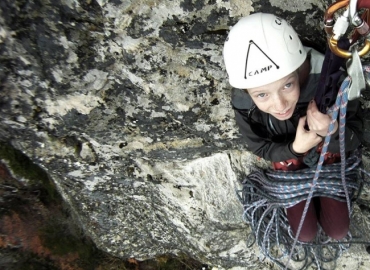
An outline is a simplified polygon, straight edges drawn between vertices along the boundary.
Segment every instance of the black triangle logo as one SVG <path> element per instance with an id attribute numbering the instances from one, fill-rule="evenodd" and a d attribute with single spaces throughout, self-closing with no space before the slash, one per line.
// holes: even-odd
<path id="1" fill-rule="evenodd" d="M 246 80 L 248 76 L 254 76 L 267 71 L 271 70 L 271 69 L 273 65 L 279 70 L 279 66 L 261 49 L 253 40 L 250 40 L 249 43 L 248 48 L 245 65 L 245 78 Z M 248 63 L 250 59 L 250 55 L 251 51 L 253 53 L 257 53 L 263 57 L 265 57 L 264 61 L 261 59 L 260 63 L 264 63 L 260 68 L 251 70 L 248 70 Z M 257 50 L 257 52 L 253 51 Z"/>

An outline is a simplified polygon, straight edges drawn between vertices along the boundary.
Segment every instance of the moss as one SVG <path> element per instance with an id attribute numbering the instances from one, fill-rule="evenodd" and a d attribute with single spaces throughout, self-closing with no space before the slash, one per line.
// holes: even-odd
<path id="1" fill-rule="evenodd" d="M 44 258 L 38 257 L 37 255 L 29 254 L 25 259 L 17 264 L 16 269 L 21 270 L 57 270 L 59 269 L 55 266 L 54 266 L 52 262 Z"/>
<path id="2" fill-rule="evenodd" d="M 90 247 L 86 246 L 81 239 L 78 239 L 70 235 L 61 233 L 58 236 L 58 229 L 54 228 L 52 233 L 53 237 L 49 234 L 51 231 L 46 232 L 43 237 L 43 244 L 51 250 L 53 254 L 60 255 L 65 255 L 71 253 L 77 253 L 83 257 L 89 257 L 91 251 Z"/>
<path id="3" fill-rule="evenodd" d="M 10 248 L 1 248 L 1 269 L 13 270 L 57 270 L 61 269 L 55 265 L 53 261 L 48 258 L 40 256 L 32 252 L 27 251 L 23 249 L 19 250 L 14 249 Z"/>
<path id="4" fill-rule="evenodd" d="M 44 170 L 34 163 L 24 154 L 9 144 L 2 142 L 0 144 L 0 158 L 6 160 L 9 166 L 13 173 L 20 177 L 26 178 L 30 181 L 30 185 L 41 190 L 41 198 L 47 202 L 51 202 L 60 199 L 60 197 L 53 182 L 50 179 L 48 175 Z"/>
<path id="5" fill-rule="evenodd" d="M 139 269 L 154 270 L 198 270 L 204 267 L 201 263 L 184 254 L 176 256 L 172 255 L 163 255 L 151 260 L 144 261 L 128 260 L 124 260 L 113 256 L 97 249 L 95 245 L 89 238 L 84 235 L 79 227 L 74 221 L 56 190 L 55 186 L 45 171 L 35 164 L 25 154 L 6 143 L 0 143 L 0 158 L 6 160 L 10 169 L 19 177 L 27 178 L 31 183 L 21 192 L 16 194 L 3 203 L 4 208 L 3 212 L 8 213 L 16 211 L 30 223 L 33 216 L 44 225 L 39 229 L 38 233 L 42 241 L 42 245 L 50 250 L 54 257 L 63 258 L 69 258 L 69 255 L 78 254 L 78 260 L 66 264 L 73 265 L 80 269 L 115 270 L 119 269 L 124 270 L 135 270 Z M 14 264 L 10 262 L 8 265 L 21 270 L 46 269 L 51 270 L 56 269 L 60 269 L 60 263 L 51 260 L 45 257 L 25 251 L 20 252 L 12 250 L 8 250 L 9 254 L 17 257 Z M 39 198 L 48 211 L 41 216 L 35 212 L 33 207 L 41 207 L 38 203 Z M 41 190 L 41 196 L 35 196 L 34 190 Z"/>
<path id="6" fill-rule="evenodd" d="M 80 230 L 75 226 L 73 221 L 69 220 L 64 217 L 52 216 L 45 224 L 40 230 L 40 235 L 44 246 L 51 250 L 53 254 L 60 255 L 62 256 L 71 253 L 77 253 L 80 259 L 84 261 L 89 261 L 91 258 L 94 251 L 93 244 L 88 241 L 83 236 Z"/>

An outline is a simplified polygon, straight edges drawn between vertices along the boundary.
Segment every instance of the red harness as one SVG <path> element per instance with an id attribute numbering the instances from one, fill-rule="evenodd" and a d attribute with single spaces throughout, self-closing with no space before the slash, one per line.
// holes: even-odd
<path id="1" fill-rule="evenodd" d="M 303 161 L 304 156 L 295 159 L 291 159 L 283 161 L 277 162 L 272 162 L 272 163 L 274 170 L 293 171 L 305 168 L 307 168 L 307 167 Z M 330 164 L 340 162 L 341 158 L 339 153 L 335 153 L 327 152 L 324 157 L 324 165 L 326 164 Z M 316 150 L 317 153 L 321 153 L 323 143 L 320 143 Z"/>

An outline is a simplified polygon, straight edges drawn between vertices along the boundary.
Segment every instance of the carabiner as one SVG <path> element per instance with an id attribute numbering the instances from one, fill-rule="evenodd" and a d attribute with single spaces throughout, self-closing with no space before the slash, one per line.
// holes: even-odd
<path id="1" fill-rule="evenodd" d="M 330 48 L 333 53 L 340 57 L 345 58 L 349 58 L 353 55 L 352 54 L 350 51 L 344 50 L 339 48 L 337 44 L 338 42 L 339 41 L 335 39 L 333 35 L 328 41 L 329 48 Z M 363 47 L 358 53 L 359 56 L 361 57 L 367 54 L 370 50 L 370 42 L 367 38 L 365 41 L 365 45 Z"/>
<path id="2" fill-rule="evenodd" d="M 358 0 L 350 0 L 349 9 L 349 20 L 351 23 L 356 29 L 357 33 L 363 36 L 367 36 L 369 33 L 369 26 L 366 20 L 363 19 L 369 15 L 367 14 L 368 10 L 363 15 L 363 17 L 360 17 L 357 11 L 358 5 L 361 4 L 360 6 L 364 3 L 358 3 Z"/>
<path id="3" fill-rule="evenodd" d="M 324 23 L 326 23 L 328 21 L 333 20 L 333 15 L 340 9 L 346 6 L 348 6 L 349 2 L 349 0 L 340 0 L 330 5 L 326 11 L 324 15 Z"/>
<path id="4" fill-rule="evenodd" d="M 334 15 L 338 10 L 347 6 L 348 6 L 349 2 L 349 0 L 340 0 L 330 5 L 326 11 L 324 15 L 324 20 L 325 32 L 327 33 L 328 37 L 331 37 L 333 34 L 334 18 L 333 20 Z"/>
<path id="5" fill-rule="evenodd" d="M 342 0 L 336 2 L 329 7 L 326 12 L 324 18 L 325 30 L 327 34 L 328 44 L 332 52 L 338 56 L 344 58 L 349 58 L 353 55 L 351 52 L 346 50 L 340 49 L 337 45 L 338 40 L 345 34 L 350 23 L 356 27 L 356 36 L 359 34 L 366 37 L 364 45 L 358 53 L 361 57 L 367 54 L 370 50 L 370 39 L 369 34 L 370 30 L 368 25 L 363 18 L 360 18 L 357 12 L 357 8 L 367 7 L 370 6 L 369 0 Z M 334 13 L 341 8 L 343 8 L 348 5 L 348 7 L 335 23 L 333 19 Z"/>
<path id="6" fill-rule="evenodd" d="M 349 20 L 355 27 L 359 27 L 363 22 L 363 20 L 358 16 L 357 9 L 357 0 L 350 0 L 349 7 Z"/>

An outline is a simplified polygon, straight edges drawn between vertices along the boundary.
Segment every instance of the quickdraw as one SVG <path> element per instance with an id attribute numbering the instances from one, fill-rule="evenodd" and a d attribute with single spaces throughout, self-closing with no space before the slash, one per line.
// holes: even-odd
<path id="1" fill-rule="evenodd" d="M 327 10 L 324 16 L 324 24 L 330 49 L 337 55 L 343 58 L 348 58 L 352 57 L 353 52 L 341 49 L 338 46 L 338 41 L 346 32 L 350 24 L 355 27 L 356 32 L 352 36 L 352 45 L 359 39 L 359 35 L 365 38 L 363 47 L 357 51 L 360 57 L 366 55 L 370 50 L 370 35 L 369 37 L 370 30 L 369 26 L 370 22 L 369 10 L 370 6 L 370 0 L 341 0 L 332 4 Z M 342 8 L 346 8 L 342 15 L 341 14 L 335 23 L 334 19 L 334 14 Z M 367 9 L 360 17 L 357 11 L 359 9 Z"/>
<path id="2" fill-rule="evenodd" d="M 346 63 L 347 71 L 348 75 L 352 78 L 348 91 L 348 99 L 352 100 L 360 97 L 361 91 L 366 88 L 366 84 L 363 72 L 360 58 L 366 55 L 370 50 L 370 11 L 370 0 L 340 0 L 329 6 L 325 13 L 324 18 L 325 31 L 327 35 L 328 45 L 331 51 L 337 56 L 341 58 L 348 59 Z M 338 45 L 342 37 L 346 34 L 347 30 L 350 25 L 356 28 L 350 40 L 351 46 L 347 50 Z M 334 20 L 334 15 L 343 8 L 346 10 L 338 17 L 337 21 Z M 362 14 L 360 17 L 358 10 L 362 10 Z M 360 45 L 360 40 L 363 40 Z"/>

